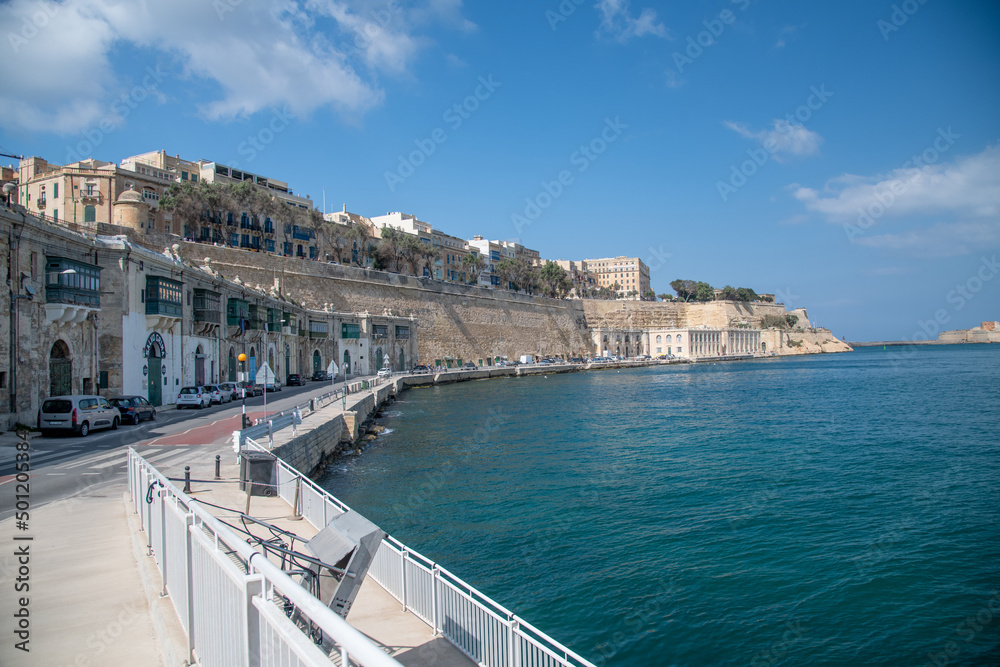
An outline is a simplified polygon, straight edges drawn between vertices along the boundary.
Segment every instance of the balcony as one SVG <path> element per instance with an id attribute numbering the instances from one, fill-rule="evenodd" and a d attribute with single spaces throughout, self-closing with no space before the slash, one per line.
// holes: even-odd
<path id="1" fill-rule="evenodd" d="M 80 194 L 80 199 L 85 202 L 93 202 L 100 203 L 101 199 L 101 191 L 94 189 L 81 189 Z"/>
<path id="2" fill-rule="evenodd" d="M 47 323 L 78 323 L 83 321 L 90 312 L 100 310 L 100 267 L 69 259 L 56 257 L 46 257 L 45 313 Z"/>
<path id="3" fill-rule="evenodd" d="M 202 289 L 195 289 L 193 303 L 193 318 L 194 322 L 209 324 L 221 324 L 221 294 L 210 290 Z"/>
<path id="4" fill-rule="evenodd" d="M 46 207 L 47 199 L 43 196 L 36 199 L 36 206 L 38 209 L 42 209 Z"/>
<path id="5" fill-rule="evenodd" d="M 183 315 L 182 288 L 182 283 L 165 277 L 157 276 L 147 276 L 145 294 L 145 313 L 147 317 L 147 325 L 154 330 L 169 330 Z"/>

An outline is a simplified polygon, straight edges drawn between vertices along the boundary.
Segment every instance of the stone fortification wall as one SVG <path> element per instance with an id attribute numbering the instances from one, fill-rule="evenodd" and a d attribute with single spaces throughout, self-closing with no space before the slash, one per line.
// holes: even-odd
<path id="1" fill-rule="evenodd" d="M 795 329 L 789 330 L 767 329 L 762 331 L 762 339 L 766 344 L 766 349 L 779 355 L 792 355 L 845 352 L 852 351 L 852 347 L 836 338 L 829 330 L 820 328 L 804 330 Z"/>
<path id="2" fill-rule="evenodd" d="M 987 330 L 980 328 L 974 328 L 963 330 L 951 330 L 940 333 L 938 340 L 943 343 L 1000 343 L 1000 331 Z"/>
<path id="3" fill-rule="evenodd" d="M 746 303 L 723 301 L 704 303 L 614 301 L 587 300 L 582 302 L 588 325 L 624 329 L 647 328 L 678 328 L 703 326 L 714 328 L 741 326 L 760 327 L 761 319 L 766 315 L 786 315 L 783 304 Z M 810 328 L 810 324 L 805 309 L 797 309 L 789 312 L 799 317 L 796 329 Z"/>
<path id="4" fill-rule="evenodd" d="M 364 312 L 381 314 L 388 310 L 395 316 L 412 316 L 416 318 L 420 363 L 429 363 L 449 357 L 476 361 L 494 356 L 507 356 L 512 359 L 524 354 L 593 355 L 592 346 L 580 302 L 550 299 L 338 265 L 280 257 L 264 253 L 240 251 L 196 243 L 181 243 L 179 252 L 187 260 L 200 267 L 209 258 L 211 267 L 230 279 L 238 277 L 245 283 L 269 288 L 273 285 L 304 306 L 343 312 Z"/>

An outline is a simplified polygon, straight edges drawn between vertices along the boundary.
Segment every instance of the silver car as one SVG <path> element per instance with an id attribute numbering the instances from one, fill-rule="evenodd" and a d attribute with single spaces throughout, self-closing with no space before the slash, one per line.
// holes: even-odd
<path id="1" fill-rule="evenodd" d="M 48 398 L 44 400 L 38 414 L 38 428 L 44 435 L 59 431 L 76 433 L 83 437 L 94 429 L 106 428 L 117 429 L 120 423 L 120 412 L 103 397 L 94 395 L 68 395 Z"/>
<path id="2" fill-rule="evenodd" d="M 211 395 L 211 403 L 216 403 L 220 404 L 227 403 L 232 401 L 232 392 L 224 390 L 221 385 L 205 385 L 203 389 Z"/>
<path id="3" fill-rule="evenodd" d="M 186 386 L 181 389 L 176 402 L 177 409 L 184 407 L 196 407 L 200 409 L 211 406 L 212 400 L 212 395 L 202 386 Z"/>

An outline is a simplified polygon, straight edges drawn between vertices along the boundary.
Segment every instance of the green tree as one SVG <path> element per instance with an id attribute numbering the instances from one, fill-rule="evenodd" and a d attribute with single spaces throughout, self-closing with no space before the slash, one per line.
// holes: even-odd
<path id="1" fill-rule="evenodd" d="M 695 289 L 694 299 L 701 302 L 713 301 L 715 298 L 714 288 L 709 284 L 705 282 L 698 282 Z"/>
<path id="2" fill-rule="evenodd" d="M 677 279 L 670 283 L 671 288 L 676 292 L 678 298 L 685 302 L 693 299 L 698 285 L 695 281 L 682 279 Z"/>
<path id="3" fill-rule="evenodd" d="M 735 301 L 739 299 L 739 295 L 737 290 L 730 285 L 725 285 L 722 289 L 720 296 L 721 300 Z"/>
<path id="4" fill-rule="evenodd" d="M 656 301 L 656 295 L 653 290 L 649 289 L 644 292 L 641 299 L 648 301 Z"/>
<path id="5" fill-rule="evenodd" d="M 486 270 L 488 263 L 482 256 L 477 253 L 470 253 L 463 258 L 462 264 L 466 271 L 469 283 L 474 285 L 478 283 L 480 275 Z"/>
<path id="6" fill-rule="evenodd" d="M 562 297 L 571 289 L 572 284 L 565 270 L 553 261 L 548 260 L 541 269 L 539 275 L 542 286 L 546 295 L 552 297 Z"/>
<path id="7" fill-rule="evenodd" d="M 754 290 L 750 288 L 741 287 L 736 290 L 739 300 L 745 302 L 756 301 L 758 297 Z"/>
<path id="8" fill-rule="evenodd" d="M 656 296 L 663 301 L 672 301 L 676 299 L 675 295 L 672 295 L 668 293 L 661 293 Z"/>

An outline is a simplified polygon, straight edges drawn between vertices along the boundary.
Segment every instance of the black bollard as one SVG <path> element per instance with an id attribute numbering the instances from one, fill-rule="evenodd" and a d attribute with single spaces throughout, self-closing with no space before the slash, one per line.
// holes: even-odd
<path id="1" fill-rule="evenodd" d="M 215 461 L 215 480 L 221 479 L 220 469 L 221 461 L 221 456 L 216 454 Z"/>
<path id="2" fill-rule="evenodd" d="M 189 494 L 191 493 L 190 480 L 190 466 L 185 466 L 184 470 L 185 476 L 185 482 L 183 490 L 184 493 Z"/>

